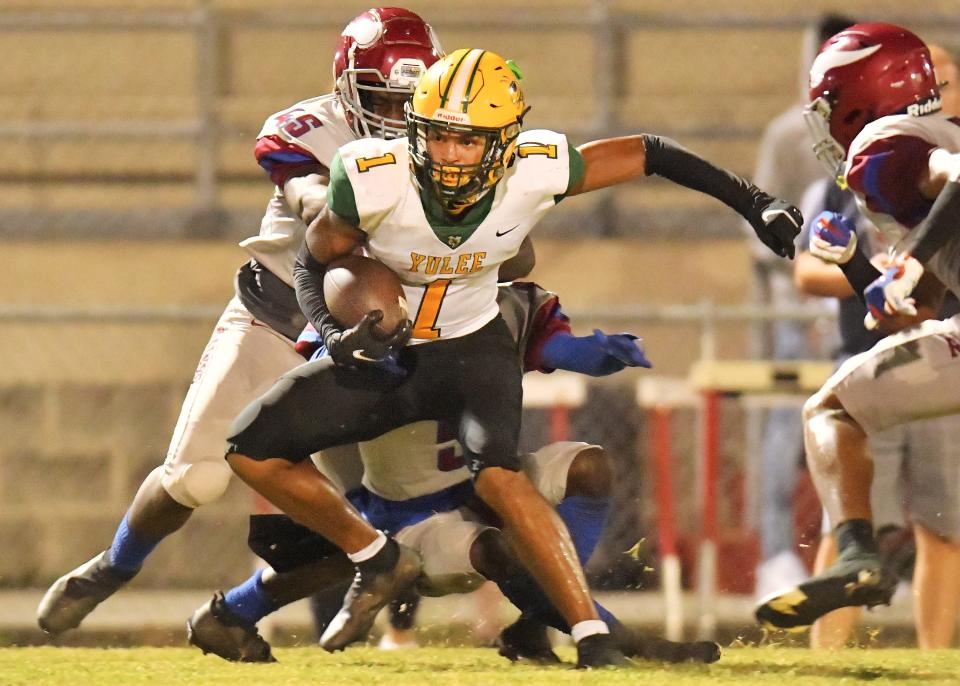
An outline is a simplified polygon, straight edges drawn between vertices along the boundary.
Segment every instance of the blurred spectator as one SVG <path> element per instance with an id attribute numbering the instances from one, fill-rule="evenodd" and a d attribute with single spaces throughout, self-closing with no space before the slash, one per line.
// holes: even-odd
<path id="1" fill-rule="evenodd" d="M 901 578 L 913 578 L 914 617 L 920 648 L 945 648 L 951 645 L 960 608 L 960 503 L 960 453 L 954 437 L 960 432 L 960 415 L 902 425 L 868 438 L 874 469 L 871 500 L 880 553 Z M 805 250 L 797 256 L 795 275 L 798 288 L 808 294 L 841 298 L 839 322 L 842 344 L 837 364 L 871 346 L 885 334 L 865 330 L 862 323 L 866 311 L 838 267 L 821 261 Z M 883 259 L 886 246 L 879 243 L 879 235 L 859 214 L 852 194 L 826 179 L 813 185 L 803 203 L 804 216 L 810 218 L 801 238 L 805 247 L 809 240 L 810 222 L 822 210 L 835 211 L 856 222 L 859 241 L 865 252 Z M 844 646 L 859 618 L 860 607 L 837 609 L 814 623 L 810 645 L 815 648 L 836 648 Z M 955 84 L 959 71 L 949 52 L 937 46 L 929 46 L 939 80 Z M 837 558 L 831 523 L 825 521 L 815 572 L 825 569 Z M 960 116 L 960 89 L 954 87 L 943 90 L 943 111 L 949 115 Z M 960 312 L 960 304 L 949 293 L 939 312 L 928 310 L 927 316 L 948 317 Z M 902 527 L 905 512 L 914 535 Z"/>
<path id="2" fill-rule="evenodd" d="M 803 445 L 800 407 L 773 408 L 767 415 L 761 445 L 761 506 L 760 521 L 761 561 L 757 570 L 755 594 L 761 597 L 806 578 L 807 571 L 795 551 L 792 506 L 798 468 L 802 461 Z M 825 40 L 854 23 L 853 18 L 827 13 L 805 32 L 797 101 L 767 125 L 760 144 L 753 182 L 790 202 L 798 203 L 811 183 L 824 177 L 824 170 L 812 152 L 802 112 L 807 98 L 807 76 L 812 60 Z M 772 255 L 766 256 L 753 244 L 755 303 L 783 307 L 803 302 L 793 286 L 791 263 Z M 769 359 L 798 359 L 812 357 L 808 335 L 809 325 L 803 322 L 781 321 L 755 333 L 754 355 Z"/>

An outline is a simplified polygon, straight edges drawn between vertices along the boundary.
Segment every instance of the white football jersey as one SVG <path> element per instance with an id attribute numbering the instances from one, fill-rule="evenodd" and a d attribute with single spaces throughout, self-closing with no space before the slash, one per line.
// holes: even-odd
<path id="1" fill-rule="evenodd" d="M 391 140 L 363 139 L 344 145 L 339 154 L 350 189 L 339 189 L 338 169 L 332 169 L 331 190 L 327 197 L 332 209 L 337 212 L 340 193 L 352 193 L 360 228 L 368 234 L 368 252 L 387 265 L 401 277 L 413 326 L 412 344 L 464 336 L 481 328 L 497 315 L 497 278 L 499 265 L 515 255 L 530 230 L 568 188 L 571 175 L 568 143 L 564 135 L 543 129 L 520 133 L 515 160 L 491 192 L 494 198 L 477 201 L 477 209 L 486 200 L 489 210 L 472 234 L 464 238 L 455 234 L 442 239 L 429 222 L 418 189 L 412 178 L 406 138 Z"/>
<path id="2" fill-rule="evenodd" d="M 329 169 L 335 154 L 341 145 L 356 139 L 346 120 L 338 99 L 333 93 L 300 102 L 269 117 L 258 135 L 258 140 L 269 137 L 276 142 L 279 154 L 286 152 L 292 155 L 305 152 Z M 293 266 L 307 227 L 286 202 L 281 188 L 277 188 L 267 206 L 258 235 L 243 240 L 240 244 L 253 258 L 292 287 Z"/>
<path id="3" fill-rule="evenodd" d="M 402 501 L 437 492 L 472 478 L 466 466 L 462 448 L 453 429 L 435 421 L 422 421 L 398 428 L 371 441 L 363 442 L 358 445 L 363 467 L 362 484 L 373 493 L 392 501 Z"/>
<path id="4" fill-rule="evenodd" d="M 893 246 L 911 230 L 893 216 L 903 209 L 903 195 L 894 191 L 897 187 L 916 186 L 917 180 L 890 176 L 906 167 L 915 170 L 926 166 L 926 156 L 931 148 L 942 148 L 952 153 L 960 152 L 960 121 L 936 114 L 917 117 L 908 115 L 894 115 L 881 118 L 866 125 L 851 144 L 846 171 L 860 211 L 881 231 L 885 243 Z M 926 267 L 956 294 L 960 295 L 960 226 L 954 236 L 937 254 Z M 884 156 L 891 155 L 916 160 L 916 165 L 890 164 L 891 171 L 883 171 Z M 854 175 L 851 167 L 860 164 L 864 170 Z M 924 218 L 915 228 L 923 226 L 928 219 Z M 880 201 L 870 198 L 882 198 L 882 210 Z"/>

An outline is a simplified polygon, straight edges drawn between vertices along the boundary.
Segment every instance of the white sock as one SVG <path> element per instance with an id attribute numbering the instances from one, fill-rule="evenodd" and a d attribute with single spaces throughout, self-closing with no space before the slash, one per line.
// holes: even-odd
<path id="1" fill-rule="evenodd" d="M 570 634 L 574 642 L 578 643 L 583 639 L 589 636 L 597 634 L 610 634 L 609 629 L 606 623 L 601 620 L 584 620 L 572 626 Z"/>
<path id="2" fill-rule="evenodd" d="M 384 546 L 387 542 L 387 536 L 382 532 L 378 530 L 376 539 L 365 547 L 356 552 L 347 554 L 348 558 L 353 562 L 357 564 L 370 559 L 376 555 Z"/>

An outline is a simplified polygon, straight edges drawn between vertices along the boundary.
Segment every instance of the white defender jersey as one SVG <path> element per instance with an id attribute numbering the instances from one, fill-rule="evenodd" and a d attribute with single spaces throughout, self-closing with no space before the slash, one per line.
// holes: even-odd
<path id="1" fill-rule="evenodd" d="M 461 236 L 452 225 L 435 228 L 428 219 L 419 191 L 412 178 L 406 138 L 392 140 L 362 139 L 343 146 L 332 168 L 328 204 L 337 215 L 357 221 L 360 228 L 368 234 L 368 252 L 400 275 L 413 322 L 412 344 L 464 336 L 481 328 L 497 315 L 497 278 L 499 265 L 515 255 L 530 230 L 567 190 L 571 180 L 570 150 L 565 135 L 543 129 L 520 133 L 515 160 L 492 191 L 470 208 L 461 223 L 476 226 L 472 234 Z"/>
<path id="2" fill-rule="evenodd" d="M 269 117 L 258 135 L 256 154 L 259 163 L 270 171 L 277 166 L 308 163 L 315 160 L 328 169 L 339 147 L 356 138 L 347 122 L 338 98 L 333 93 L 300 102 Z M 306 227 L 297 214 L 290 209 L 283 195 L 282 180 L 271 174 L 278 186 L 267 206 L 258 235 L 243 240 L 240 244 L 252 257 L 291 287 L 293 266 L 304 237 Z"/>
<path id="3" fill-rule="evenodd" d="M 923 226 L 933 203 L 919 194 L 919 176 L 927 167 L 927 157 L 933 149 L 942 148 L 952 153 L 960 152 L 960 119 L 932 114 L 923 116 L 897 115 L 883 117 L 865 126 L 851 144 L 845 171 L 846 181 L 855 194 L 858 206 L 862 212 L 881 232 L 885 243 L 893 246 L 911 230 Z M 930 261 L 927 268 L 955 294 L 960 295 L 960 226 L 953 237 Z"/>

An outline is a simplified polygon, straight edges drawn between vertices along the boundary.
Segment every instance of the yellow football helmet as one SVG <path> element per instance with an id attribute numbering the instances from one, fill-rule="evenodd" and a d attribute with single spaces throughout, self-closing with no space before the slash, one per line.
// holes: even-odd
<path id="1" fill-rule="evenodd" d="M 512 157 L 525 113 L 529 109 L 525 104 L 519 81 L 519 73 L 499 55 L 479 49 L 458 49 L 432 65 L 417 83 L 412 100 L 406 106 L 407 133 L 413 176 L 419 187 L 429 186 L 446 213 L 457 214 L 476 202 L 501 179 Z M 442 164 L 431 159 L 428 148 L 428 135 L 448 131 L 482 137 L 484 141 L 483 156 L 478 164 Z"/>

